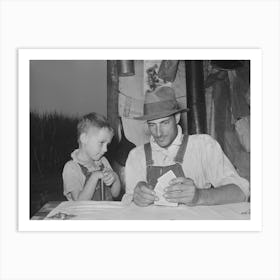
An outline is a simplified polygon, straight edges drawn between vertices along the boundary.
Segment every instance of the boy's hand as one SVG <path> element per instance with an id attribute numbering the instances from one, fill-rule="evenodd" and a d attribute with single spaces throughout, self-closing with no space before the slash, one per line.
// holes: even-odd
<path id="1" fill-rule="evenodd" d="M 105 184 L 105 185 L 109 186 L 113 184 L 115 181 L 116 180 L 114 171 L 110 169 L 105 169 L 103 172 L 103 181 Z"/>
<path id="2" fill-rule="evenodd" d="M 92 173 L 90 177 L 90 180 L 92 180 L 96 181 L 103 178 L 104 176 L 102 171 L 96 171 L 92 172 Z"/>

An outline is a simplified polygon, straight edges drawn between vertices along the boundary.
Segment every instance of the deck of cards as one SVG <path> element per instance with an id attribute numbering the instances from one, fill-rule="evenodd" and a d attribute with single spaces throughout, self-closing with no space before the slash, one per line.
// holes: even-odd
<path id="1" fill-rule="evenodd" d="M 160 177 L 158 178 L 157 183 L 154 189 L 159 200 L 154 202 L 155 205 L 168 206 L 178 206 L 178 203 L 168 202 L 163 195 L 165 193 L 164 189 L 168 186 L 170 181 L 176 177 L 172 170 L 169 171 Z"/>

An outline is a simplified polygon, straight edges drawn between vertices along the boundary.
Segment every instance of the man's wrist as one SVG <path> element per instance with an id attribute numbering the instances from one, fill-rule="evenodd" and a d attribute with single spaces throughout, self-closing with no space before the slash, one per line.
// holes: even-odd
<path id="1" fill-rule="evenodd" d="M 207 195 L 205 191 L 206 191 L 208 190 L 201 189 L 197 189 L 197 196 L 196 203 L 194 204 L 199 205 L 201 205 L 205 204 L 206 198 L 205 198 Z"/>

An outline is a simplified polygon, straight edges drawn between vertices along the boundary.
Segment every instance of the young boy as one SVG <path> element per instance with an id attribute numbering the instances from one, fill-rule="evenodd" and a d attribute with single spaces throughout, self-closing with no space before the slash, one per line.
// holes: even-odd
<path id="1" fill-rule="evenodd" d="M 68 200 L 101 200 L 101 189 L 103 184 L 105 196 L 104 200 L 112 200 L 120 194 L 120 182 L 117 174 L 112 169 L 107 159 L 103 156 L 107 150 L 107 146 L 111 141 L 113 137 L 113 131 L 105 117 L 95 113 L 91 113 L 81 118 L 77 126 L 77 135 L 79 146 L 79 148 L 73 151 L 71 155 L 72 159 L 65 164 L 63 171 L 64 194 Z"/>

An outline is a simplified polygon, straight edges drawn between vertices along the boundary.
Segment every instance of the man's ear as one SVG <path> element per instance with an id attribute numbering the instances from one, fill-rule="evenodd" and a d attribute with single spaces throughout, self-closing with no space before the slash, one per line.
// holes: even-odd
<path id="1" fill-rule="evenodd" d="M 87 140 L 87 136 L 85 132 L 83 132 L 82 134 L 81 132 L 80 138 L 80 142 L 83 144 L 85 144 Z"/>
<path id="2" fill-rule="evenodd" d="M 180 113 L 176 113 L 175 116 L 176 124 L 178 124 L 179 123 L 181 114 Z"/>

